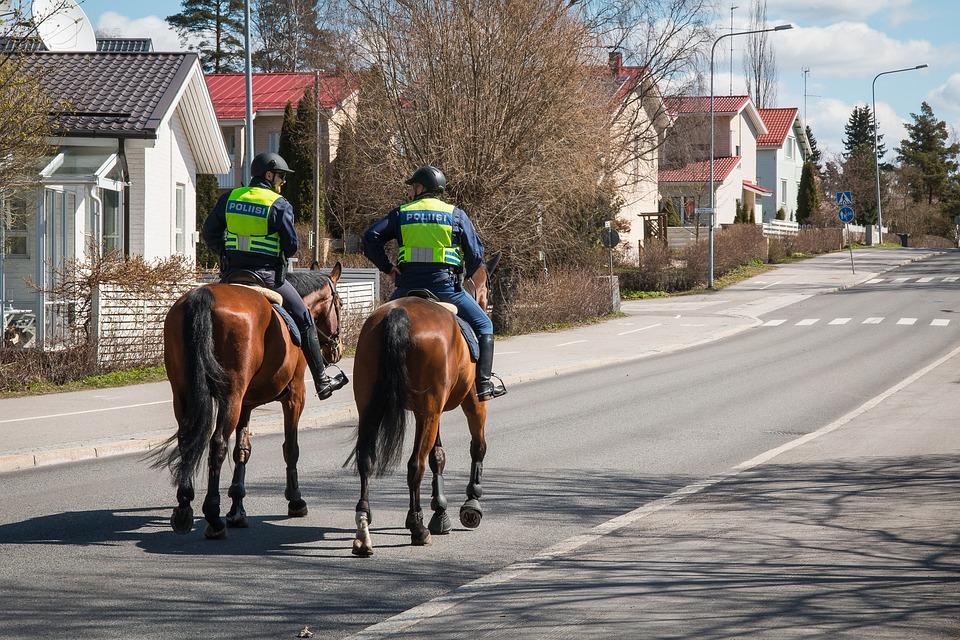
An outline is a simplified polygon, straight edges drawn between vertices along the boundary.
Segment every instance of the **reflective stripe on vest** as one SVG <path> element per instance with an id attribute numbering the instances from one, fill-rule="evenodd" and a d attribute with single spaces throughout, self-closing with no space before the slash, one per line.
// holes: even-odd
<path id="1" fill-rule="evenodd" d="M 456 267 L 462 267 L 463 257 L 461 249 L 453 244 L 454 206 L 435 198 L 423 198 L 403 205 L 399 207 L 400 245 L 398 252 L 398 264 L 412 263 L 431 264 L 440 264 Z"/>
<path id="2" fill-rule="evenodd" d="M 276 232 L 269 233 L 268 218 L 272 206 L 281 196 L 276 192 L 259 187 L 241 187 L 231 191 L 226 207 L 225 250 L 277 257 L 281 255 L 280 235 Z"/>

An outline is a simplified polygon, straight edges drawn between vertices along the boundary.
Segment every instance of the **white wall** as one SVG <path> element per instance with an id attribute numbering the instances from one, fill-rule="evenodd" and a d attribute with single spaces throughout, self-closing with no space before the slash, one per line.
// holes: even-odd
<path id="1" fill-rule="evenodd" d="M 783 207 L 786 213 L 786 220 L 795 220 L 800 179 L 802 175 L 803 160 L 801 149 L 791 131 L 780 148 L 767 148 L 758 150 L 758 176 L 759 184 L 773 191 L 773 195 L 764 199 L 764 221 L 769 221 L 775 218 L 778 210 Z M 786 144 L 793 144 L 792 159 L 786 156 Z M 781 182 L 786 179 L 786 193 L 781 189 Z"/>

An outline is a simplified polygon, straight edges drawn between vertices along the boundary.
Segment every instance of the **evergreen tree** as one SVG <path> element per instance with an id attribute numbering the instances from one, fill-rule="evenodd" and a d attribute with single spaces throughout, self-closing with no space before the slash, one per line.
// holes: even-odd
<path id="1" fill-rule="evenodd" d="M 237 71 L 243 58 L 244 4 L 243 0 L 182 0 L 182 11 L 165 19 L 178 33 L 182 44 L 199 52 L 204 73 L 217 73 Z"/>
<path id="2" fill-rule="evenodd" d="M 288 181 L 285 196 L 293 203 L 297 222 L 309 222 L 313 220 L 314 204 L 315 130 L 316 107 L 313 89 L 309 88 L 297 104 L 290 156 L 287 160 L 295 174 Z"/>
<path id="3" fill-rule="evenodd" d="M 682 224 L 676 208 L 672 200 L 668 198 L 665 201 L 663 211 L 667 216 L 667 226 L 672 227 L 678 227 Z"/>
<path id="4" fill-rule="evenodd" d="M 958 167 L 957 157 L 960 152 L 960 144 L 954 143 L 948 144 L 949 134 L 946 122 L 936 118 L 930 105 L 924 101 L 921 106 L 921 114 L 910 114 L 915 122 L 906 125 L 908 137 L 902 141 L 898 153 L 898 160 L 907 171 L 907 187 L 915 203 L 924 201 L 928 204 L 941 201 L 948 188 L 950 176 L 956 174 Z"/>
<path id="5" fill-rule="evenodd" d="M 740 223 L 744 222 L 744 209 L 742 205 L 740 200 L 738 199 L 735 206 L 735 216 L 734 223 Z"/>
<path id="6" fill-rule="evenodd" d="M 822 154 L 818 147 L 818 144 L 810 126 L 806 125 L 805 130 L 811 150 L 810 155 L 807 160 L 813 164 L 818 174 L 822 171 L 821 161 L 822 163 Z"/>
<path id="7" fill-rule="evenodd" d="M 846 158 L 863 148 L 873 149 L 875 119 L 872 114 L 869 106 L 855 106 L 848 122 L 845 126 L 845 133 L 844 144 L 845 150 L 844 157 Z M 885 146 L 882 142 L 884 134 L 878 134 L 877 139 L 878 146 L 877 157 L 881 160 L 886 152 Z"/>
<path id="8" fill-rule="evenodd" d="M 819 208 L 819 194 L 816 182 L 816 168 L 814 162 L 808 161 L 804 163 L 798 192 L 798 198 L 796 214 L 797 222 L 802 225 L 808 224 L 812 215 Z"/>
<path id="9" fill-rule="evenodd" d="M 196 230 L 200 233 L 207 216 L 216 204 L 219 198 L 218 185 L 215 175 L 199 174 L 197 176 L 195 199 L 196 203 Z M 196 248 L 196 257 L 197 265 L 206 268 L 216 267 L 220 257 L 212 253 L 204 242 L 199 242 Z"/>
<path id="10" fill-rule="evenodd" d="M 293 164 L 295 153 L 294 148 L 297 135 L 296 124 L 296 115 L 292 104 L 289 100 L 285 106 L 278 148 L 278 154 L 286 160 L 291 168 L 296 172 L 296 169 Z M 289 193 L 290 191 L 290 184 L 289 181 L 284 190 Z"/>

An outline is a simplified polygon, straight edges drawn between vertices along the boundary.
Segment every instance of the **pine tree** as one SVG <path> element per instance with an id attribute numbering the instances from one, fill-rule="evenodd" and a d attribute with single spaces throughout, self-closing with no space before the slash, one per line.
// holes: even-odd
<path id="1" fill-rule="evenodd" d="M 863 148 L 868 148 L 872 150 L 873 146 L 875 120 L 868 106 L 855 106 L 848 122 L 845 126 L 845 133 L 844 144 L 845 150 L 844 157 L 847 158 Z M 882 142 L 883 134 L 878 134 L 877 139 L 878 146 L 877 155 L 878 159 L 882 159 L 886 152 L 885 147 Z"/>
<path id="2" fill-rule="evenodd" d="M 278 148 L 278 154 L 286 160 L 291 168 L 295 171 L 297 169 L 290 163 L 293 163 L 295 154 L 294 147 L 297 136 L 296 124 L 296 115 L 292 104 L 289 100 L 285 106 Z M 289 181 L 285 188 L 285 192 L 289 192 L 290 186 Z"/>
<path id="3" fill-rule="evenodd" d="M 218 184 L 215 176 L 207 174 L 198 174 L 196 185 L 196 230 L 200 232 L 207 217 L 216 204 L 219 198 Z M 205 243 L 197 243 L 196 252 L 197 266 L 209 268 L 214 267 L 218 264 L 219 258 L 208 249 Z"/>
<path id="4" fill-rule="evenodd" d="M 167 22 L 177 30 L 182 44 L 199 52 L 204 73 L 219 73 L 237 70 L 243 58 L 244 0 L 182 0 L 182 12 L 166 17 Z"/>
<path id="5" fill-rule="evenodd" d="M 798 198 L 796 214 L 797 222 L 802 225 L 808 224 L 811 216 L 819 208 L 819 194 L 816 182 L 816 168 L 813 162 L 808 160 L 804 163 L 798 192 Z"/>
<path id="6" fill-rule="evenodd" d="M 924 101 L 921 106 L 921 114 L 910 114 L 915 123 L 906 125 L 908 137 L 902 141 L 898 153 L 898 160 L 904 168 L 911 170 L 904 173 L 909 176 L 907 187 L 915 203 L 924 201 L 928 204 L 941 201 L 948 188 L 950 177 L 957 172 L 960 144 L 956 143 L 948 144 L 949 134 L 946 122 L 936 118 L 930 105 Z"/>
<path id="7" fill-rule="evenodd" d="M 822 154 L 818 147 L 818 144 L 810 126 L 806 125 L 805 130 L 811 150 L 810 155 L 807 160 L 813 163 L 818 175 L 822 170 L 821 161 L 822 163 Z"/>
<path id="8" fill-rule="evenodd" d="M 294 206 L 297 222 L 312 222 L 314 209 L 315 123 L 316 109 L 313 88 L 308 88 L 297 104 L 290 155 L 287 159 L 294 174 L 288 182 L 285 195 Z"/>

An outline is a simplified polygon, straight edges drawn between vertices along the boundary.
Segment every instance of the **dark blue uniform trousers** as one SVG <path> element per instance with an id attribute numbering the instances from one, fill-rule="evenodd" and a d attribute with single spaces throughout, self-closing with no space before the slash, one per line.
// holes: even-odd
<path id="1" fill-rule="evenodd" d="M 396 290 L 391 298 L 392 300 L 406 295 L 412 289 L 428 289 L 438 296 L 442 301 L 457 305 L 458 316 L 464 319 L 473 329 L 478 336 L 493 334 L 493 324 L 485 312 L 475 300 L 461 289 L 454 275 L 447 269 L 432 271 L 415 271 L 402 273 L 398 281 Z"/>

